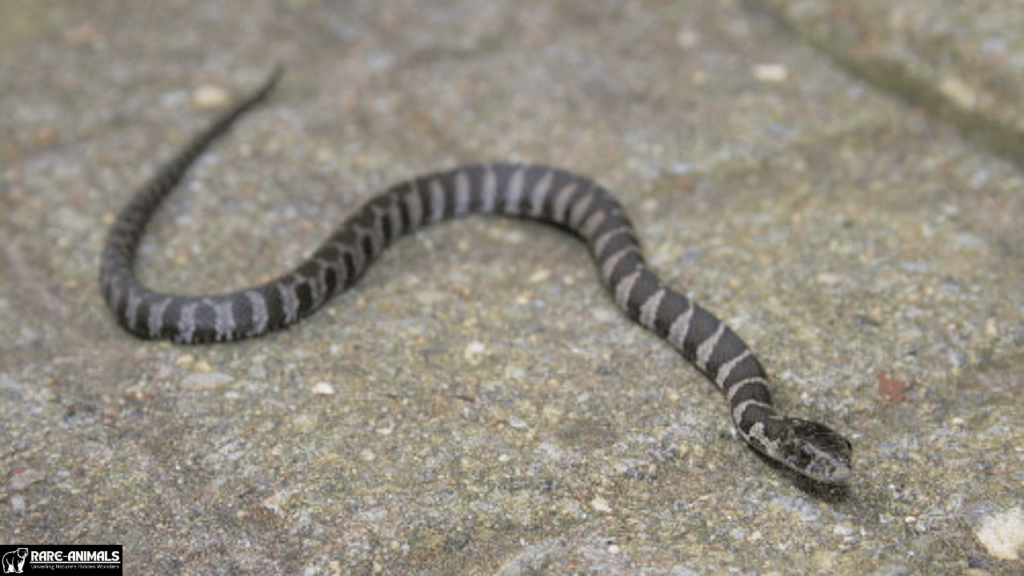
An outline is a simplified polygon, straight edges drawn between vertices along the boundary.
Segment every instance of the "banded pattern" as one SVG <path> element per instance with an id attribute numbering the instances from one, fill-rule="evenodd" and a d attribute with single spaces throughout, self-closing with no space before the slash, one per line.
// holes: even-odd
<path id="1" fill-rule="evenodd" d="M 374 197 L 344 223 L 300 266 L 269 283 L 229 293 L 195 296 L 179 296 L 150 291 L 133 276 L 132 262 L 145 227 L 162 199 L 176 186 L 191 163 L 244 112 L 268 96 L 280 73 L 276 71 L 259 90 L 230 109 L 190 143 L 129 201 L 112 227 L 102 255 L 100 281 L 106 302 L 123 328 L 142 339 L 167 339 L 186 344 L 229 341 L 258 336 L 287 326 L 312 313 L 334 295 L 351 287 L 389 243 L 422 227 L 473 213 L 494 214 L 532 219 L 559 226 L 586 241 L 598 268 L 600 279 L 627 316 L 668 341 L 711 380 L 726 397 L 738 434 L 757 451 L 810 478 L 825 483 L 844 483 L 851 475 L 851 443 L 822 424 L 782 416 L 773 407 L 764 369 L 744 342 L 717 318 L 679 292 L 661 283 L 644 261 L 636 233 L 618 200 L 591 179 L 553 167 L 499 163 L 472 165 L 421 176 L 399 184 Z"/>

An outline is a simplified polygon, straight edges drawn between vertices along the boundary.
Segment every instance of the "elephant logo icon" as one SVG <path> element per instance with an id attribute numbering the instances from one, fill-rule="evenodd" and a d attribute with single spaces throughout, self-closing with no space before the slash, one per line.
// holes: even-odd
<path id="1" fill-rule="evenodd" d="M 23 547 L 6 553 L 2 556 L 2 566 L 4 574 L 19 574 L 23 573 L 23 569 L 29 554 L 28 549 Z"/>

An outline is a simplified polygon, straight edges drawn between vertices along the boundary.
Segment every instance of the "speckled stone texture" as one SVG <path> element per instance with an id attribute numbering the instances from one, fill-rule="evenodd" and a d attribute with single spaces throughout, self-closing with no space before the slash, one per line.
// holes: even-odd
<path id="1" fill-rule="evenodd" d="M 1019 574 L 1024 520 L 1024 360 L 1024 136 L 1024 7 L 1019 0 L 543 2 L 255 0 L 65 2 L 0 0 L 0 543 L 123 543 L 127 574 L 643 574 L 649 576 L 724 574 Z M 98 257 L 107 226 L 137 185 L 232 98 L 255 86 L 276 62 L 288 68 L 279 92 L 204 158 L 152 223 L 137 267 L 152 286 L 193 294 L 266 281 L 300 260 L 370 193 L 416 173 L 487 159 L 551 163 L 589 175 L 616 192 L 629 210 L 655 270 L 728 322 L 757 351 L 775 383 L 775 401 L 785 412 L 826 422 L 854 439 L 855 476 L 847 492 L 814 491 L 767 465 L 737 440 L 715 389 L 666 344 L 625 318 L 600 286 L 584 247 L 554 228 L 478 217 L 419 233 L 392 246 L 354 289 L 290 331 L 239 344 L 193 347 L 136 341 L 118 328 L 98 293 Z M 906 386 L 900 403 L 879 393 L 880 380 Z"/>

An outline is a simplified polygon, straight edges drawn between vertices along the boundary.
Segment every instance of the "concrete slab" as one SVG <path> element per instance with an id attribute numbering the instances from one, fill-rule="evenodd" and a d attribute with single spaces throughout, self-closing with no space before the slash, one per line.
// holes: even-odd
<path id="1" fill-rule="evenodd" d="M 145 3 L 114 0 L 102 3 L 0 2 L 0 103 L 6 131 L 0 150 L 0 543 L 121 542 L 128 573 L 233 574 L 1013 574 L 1021 568 L 1022 422 L 1024 241 L 1020 155 L 944 112 L 959 98 L 942 79 L 960 78 L 971 92 L 998 82 L 994 103 L 978 95 L 970 112 L 1011 135 L 1020 131 L 1019 67 L 1024 59 L 1020 1 L 994 0 L 972 21 L 931 14 L 917 1 L 900 2 L 904 23 L 876 2 L 469 2 L 207 0 Z M 98 295 L 98 256 L 106 228 L 131 193 L 229 98 L 252 88 L 277 61 L 289 70 L 278 93 L 203 160 L 154 220 L 138 266 L 152 287 L 194 293 L 237 288 L 271 278 L 296 263 L 375 190 L 421 172 L 489 158 L 547 162 L 588 174 L 615 190 L 633 216 L 654 268 L 730 323 L 763 358 L 784 411 L 825 421 L 855 439 L 855 477 L 846 493 L 813 492 L 763 462 L 737 440 L 715 390 L 667 345 L 625 319 L 600 287 L 584 247 L 554 229 L 479 217 L 419 233 L 391 248 L 354 289 L 293 330 L 249 342 L 194 348 L 136 341 L 118 328 Z M 868 43 L 913 69 L 906 38 L 971 59 L 915 78 L 941 97 L 918 101 L 844 61 L 864 57 L 848 30 L 877 32 Z M 907 401 L 893 404 L 878 392 L 880 379 L 905 383 Z"/>

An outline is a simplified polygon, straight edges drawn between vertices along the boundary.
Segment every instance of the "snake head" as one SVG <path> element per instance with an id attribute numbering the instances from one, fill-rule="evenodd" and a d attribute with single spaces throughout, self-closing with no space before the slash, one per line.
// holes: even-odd
<path id="1" fill-rule="evenodd" d="M 826 426 L 816 422 L 796 418 L 784 417 L 783 422 L 787 430 L 779 446 L 781 460 L 790 468 L 816 481 L 831 484 L 842 484 L 852 476 L 852 445 L 846 438 Z"/>

